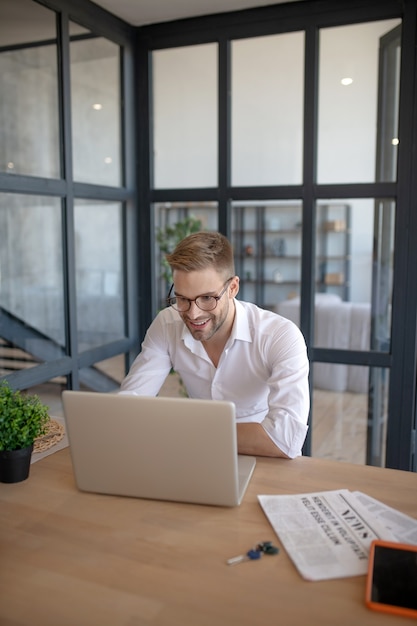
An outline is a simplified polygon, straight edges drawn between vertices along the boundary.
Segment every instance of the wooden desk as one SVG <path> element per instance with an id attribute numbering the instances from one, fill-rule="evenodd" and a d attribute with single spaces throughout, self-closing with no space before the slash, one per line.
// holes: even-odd
<path id="1" fill-rule="evenodd" d="M 260 459 L 242 506 L 231 509 L 103 496 L 78 492 L 74 484 L 69 452 L 67 448 L 33 464 L 28 481 L 13 485 L 0 484 L 0 626 L 262 626 L 268 624 L 328 626 L 404 626 L 415 621 L 369 611 L 364 604 L 365 576 L 320 582 L 306 582 L 301 578 L 284 550 L 277 556 L 265 556 L 260 560 L 232 566 L 226 566 L 226 559 L 244 552 L 259 541 L 277 539 L 257 500 L 257 493 L 284 494 L 344 488 L 359 489 L 404 512 L 417 518 L 417 474 L 340 463 L 305 457 L 294 460 Z"/>

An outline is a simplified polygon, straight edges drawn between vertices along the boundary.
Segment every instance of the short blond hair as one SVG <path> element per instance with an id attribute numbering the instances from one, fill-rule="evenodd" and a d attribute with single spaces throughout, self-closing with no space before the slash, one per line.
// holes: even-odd
<path id="1" fill-rule="evenodd" d="M 192 234 L 186 237 L 179 242 L 173 252 L 166 256 L 167 261 L 170 266 L 172 271 L 179 270 L 187 272 L 203 270 L 210 268 L 215 269 L 219 274 L 223 274 L 228 278 L 235 275 L 235 270 L 233 249 L 229 241 L 225 236 L 217 232 L 202 231 Z"/>

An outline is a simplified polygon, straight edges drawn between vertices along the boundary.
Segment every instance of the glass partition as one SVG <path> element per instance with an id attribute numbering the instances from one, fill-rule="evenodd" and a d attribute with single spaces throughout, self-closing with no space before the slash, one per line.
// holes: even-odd
<path id="1" fill-rule="evenodd" d="M 75 24 L 71 24 L 71 42 L 70 46 L 71 64 L 71 102 L 73 153 L 73 172 L 75 181 L 114 186 L 122 185 L 121 167 L 122 163 L 121 130 L 120 50 L 117 45 L 103 38 L 94 36 Z"/>
<path id="2" fill-rule="evenodd" d="M 64 424 L 63 419 L 64 415 L 61 397 L 62 392 L 67 388 L 67 377 L 65 376 L 54 378 L 48 381 L 25 390 L 30 394 L 36 394 L 42 402 L 48 406 L 50 419 L 52 420 L 57 420 L 59 425 Z"/>
<path id="3" fill-rule="evenodd" d="M 386 352 L 390 350 L 393 266 L 394 260 L 394 241 L 395 203 L 389 200 L 377 199 L 346 199 L 345 201 L 337 200 L 322 201 L 317 204 L 316 235 L 315 346 L 320 347 L 359 350 L 377 350 Z"/>
<path id="4" fill-rule="evenodd" d="M 206 44 L 154 51 L 152 55 L 153 143 L 154 179 L 150 184 L 156 188 L 212 187 L 217 185 L 218 175 L 217 171 L 218 165 L 217 153 L 218 147 L 218 51 L 217 44 Z"/>
<path id="5" fill-rule="evenodd" d="M 297 32 L 232 41 L 232 108 L 231 121 L 232 143 L 232 184 L 241 186 L 256 185 L 281 185 L 300 184 L 302 180 L 302 164 L 304 76 L 304 33 Z M 290 72 L 288 62 L 291 58 Z"/>
<path id="6" fill-rule="evenodd" d="M 382 148 L 378 134 L 378 100 L 392 102 L 389 130 L 382 149 L 390 154 L 388 161 L 396 165 L 398 145 L 398 117 L 399 71 L 394 73 L 393 80 L 385 81 L 378 71 L 380 49 L 386 36 L 400 24 L 400 20 L 396 19 L 322 29 L 320 33 L 319 77 L 318 159 L 317 178 L 318 183 L 354 183 L 396 180 L 396 166 L 376 171 L 377 154 Z M 395 47 L 393 63 L 399 68 L 400 48 Z"/>
<path id="7" fill-rule="evenodd" d="M 18 19 L 12 9 L 4 5 L 0 13 L 0 171 L 13 174 L 59 178 L 61 174 L 59 139 L 59 125 L 56 14 L 43 6 L 30 0 L 19 0 Z"/>
<path id="8" fill-rule="evenodd" d="M 84 367 L 79 370 L 80 389 L 90 391 L 99 391 L 110 392 L 118 390 L 125 375 L 125 358 L 123 354 L 122 354 L 97 362 L 88 367 Z"/>
<path id="9" fill-rule="evenodd" d="M 291 302 L 291 307 L 298 315 L 301 280 L 302 220 L 302 206 L 300 202 L 282 201 L 270 201 L 266 202 L 256 202 L 234 203 L 232 215 L 232 240 L 235 252 L 236 273 L 240 276 L 239 299 L 253 302 L 264 308 L 276 311 L 287 317 L 284 302 Z"/>
<path id="10" fill-rule="evenodd" d="M 123 212 L 121 203 L 80 200 L 76 200 L 74 208 L 76 283 L 77 317 L 79 345 L 80 351 L 125 337 L 124 306 L 123 222 Z"/>
<path id="11" fill-rule="evenodd" d="M 115 356 L 96 363 L 95 362 L 94 367 L 103 374 L 115 382 L 115 384 L 120 385 L 125 376 L 125 358 L 123 354 Z"/>
<path id="12" fill-rule="evenodd" d="M 136 244 L 132 236 L 126 241 L 126 217 L 122 200 L 129 202 L 129 225 L 135 221 L 135 190 L 133 177 L 127 190 L 122 169 L 125 163 L 129 172 L 133 172 L 132 151 L 123 154 L 122 121 L 129 125 L 129 132 L 134 134 L 133 103 L 133 64 L 123 65 L 122 51 L 132 57 L 134 50 L 133 30 L 117 28 L 116 20 L 91 7 L 88 20 L 96 24 L 98 35 L 71 19 L 82 21 L 87 15 L 81 6 L 58 10 L 64 3 L 26 0 L 0 0 L 0 178 L 4 193 L 0 194 L 0 376 L 7 376 L 19 387 L 46 380 L 61 372 L 68 376 L 63 385 L 109 391 L 116 386 L 112 375 L 90 363 L 128 349 L 136 342 L 137 298 L 133 296 L 129 311 L 134 319 L 129 325 L 125 308 L 126 261 Z M 80 200 L 85 185 L 73 184 L 92 183 L 87 195 L 100 201 Z M 58 396 L 62 387 L 54 381 L 43 384 L 42 391 L 48 386 Z M 112 40 L 112 23 L 116 24 L 117 45 Z M 79 372 L 78 355 L 83 350 L 83 368 Z M 131 337 L 126 341 L 125 326 L 131 328 Z M 73 166 L 60 161 L 64 154 Z M 57 13 L 45 6 L 57 6 Z M 70 336 L 72 349 L 66 343 Z M 93 355 L 85 354 L 91 347 Z"/>
<path id="13" fill-rule="evenodd" d="M 314 415 L 312 438 L 312 455 L 321 458 L 327 458 L 355 464 L 371 464 L 379 466 L 385 466 L 385 454 L 388 411 L 389 370 L 381 368 L 370 368 L 369 376 L 365 377 L 366 384 L 364 390 L 353 391 L 348 389 L 323 389 L 315 381 L 312 399 Z M 314 363 L 314 371 L 320 364 Z M 328 366 L 334 368 L 334 363 Z"/>
<path id="14" fill-rule="evenodd" d="M 64 314 L 61 201 L 59 198 L 13 194 L 0 194 L 0 311 L 2 316 L 1 333 L 2 339 L 17 349 L 30 354 L 29 358 L 20 353 L 20 361 L 26 361 L 26 366 L 62 356 L 65 345 L 65 325 Z"/>

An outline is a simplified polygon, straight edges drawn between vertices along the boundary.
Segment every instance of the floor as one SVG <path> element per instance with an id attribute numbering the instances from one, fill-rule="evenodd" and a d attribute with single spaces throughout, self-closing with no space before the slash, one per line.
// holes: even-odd
<path id="1" fill-rule="evenodd" d="M 367 394 L 347 392 L 342 393 L 315 389 L 313 393 L 313 417 L 312 456 L 333 459 L 363 465 L 366 461 L 367 411 L 368 398 Z"/>

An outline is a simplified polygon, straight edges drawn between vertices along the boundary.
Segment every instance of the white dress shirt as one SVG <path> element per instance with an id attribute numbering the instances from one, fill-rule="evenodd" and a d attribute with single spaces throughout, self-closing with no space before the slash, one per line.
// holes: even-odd
<path id="1" fill-rule="evenodd" d="M 177 312 L 171 307 L 161 310 L 150 326 L 143 341 L 142 348 L 121 386 L 121 393 L 156 396 L 172 367 L 181 377 L 189 397 L 196 398 L 231 401 L 236 405 L 236 422 L 259 422 L 281 451 L 291 458 L 301 455 L 301 450 L 308 429 L 307 424 L 310 402 L 308 380 L 309 366 L 304 338 L 294 323 L 272 312 L 264 310 L 251 303 L 235 300 L 236 313 L 232 331 L 216 368 L 208 356 L 201 342 L 194 339 Z"/>

